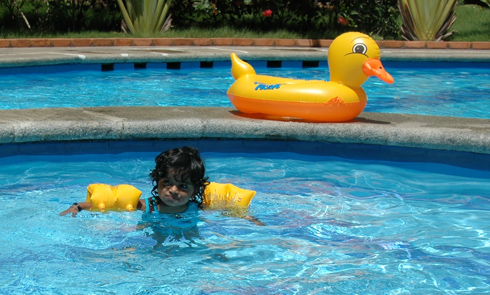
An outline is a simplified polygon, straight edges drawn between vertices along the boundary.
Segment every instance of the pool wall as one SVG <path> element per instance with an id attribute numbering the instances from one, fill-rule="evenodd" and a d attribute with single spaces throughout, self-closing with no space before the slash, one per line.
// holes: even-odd
<path id="1" fill-rule="evenodd" d="M 154 107 L 95 107 L 89 108 L 29 109 L 25 110 L 0 110 L 0 151 L 2 155 L 24 154 L 26 143 L 106 141 L 171 140 L 181 139 L 202 140 L 269 140 L 285 142 L 301 141 L 334 144 L 349 144 L 452 151 L 490 156 L 490 120 L 462 118 L 373 113 L 365 112 L 351 122 L 341 123 L 310 123 L 299 120 L 290 120 L 257 116 L 246 116 L 232 108 Z M 136 67 L 146 63 L 165 63 L 198 62 L 207 66 L 211 62 L 227 61 L 231 52 L 235 52 L 246 59 L 258 61 L 296 60 L 308 64 L 316 61 L 325 62 L 328 48 L 216 47 L 136 47 L 59 47 L 53 48 L 0 48 L 0 67 L 21 71 L 22 67 L 38 65 L 98 64 L 102 66 L 109 64 L 124 64 Z M 433 50 L 384 49 L 382 53 L 382 60 L 403 61 L 490 62 L 490 50 Z"/>

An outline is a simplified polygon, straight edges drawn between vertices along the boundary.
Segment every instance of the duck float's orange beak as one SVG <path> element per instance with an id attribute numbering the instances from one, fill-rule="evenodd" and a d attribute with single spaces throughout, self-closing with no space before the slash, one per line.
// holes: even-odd
<path id="1" fill-rule="evenodd" d="M 375 58 L 370 58 L 365 61 L 362 68 L 365 75 L 370 76 L 376 76 L 383 81 L 384 81 L 390 84 L 394 83 L 394 79 L 384 68 L 380 60 Z"/>

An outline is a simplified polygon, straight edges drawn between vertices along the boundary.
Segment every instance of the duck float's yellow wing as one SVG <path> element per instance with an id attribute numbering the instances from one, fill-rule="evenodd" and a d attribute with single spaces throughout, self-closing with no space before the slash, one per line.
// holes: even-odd
<path id="1" fill-rule="evenodd" d="M 310 121 L 331 122 L 348 121 L 359 115 L 365 108 L 367 101 L 367 97 L 361 86 L 369 77 L 374 75 L 386 82 L 393 83 L 393 78 L 384 69 L 380 61 L 380 51 L 375 41 L 365 34 L 350 32 L 337 37 L 332 43 L 329 49 L 328 58 L 331 75 L 330 81 L 316 80 L 303 80 L 257 75 L 252 66 L 238 58 L 235 53 L 231 55 L 232 65 L 232 74 L 236 81 L 232 84 L 227 93 L 230 100 L 237 109 L 244 113 L 258 113 L 275 116 L 303 118 Z"/>

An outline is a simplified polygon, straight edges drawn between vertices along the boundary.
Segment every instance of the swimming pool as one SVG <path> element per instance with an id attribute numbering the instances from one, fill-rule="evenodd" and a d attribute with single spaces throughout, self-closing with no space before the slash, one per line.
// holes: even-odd
<path id="1" fill-rule="evenodd" d="M 147 196 L 150 189 L 148 174 L 158 151 L 187 142 L 163 142 L 158 150 L 112 154 L 19 155 L 0 159 L 0 197 L 4 206 L 0 212 L 1 242 L 3 249 L 0 253 L 0 291 L 5 294 L 48 293 L 68 294 L 91 293 L 146 294 L 284 294 L 344 293 L 389 294 L 489 293 L 490 239 L 488 232 L 490 217 L 490 172 L 447 165 L 413 161 L 399 162 L 383 159 L 387 152 L 381 153 L 375 161 L 357 154 L 359 159 L 329 156 L 328 149 L 309 149 L 305 145 L 296 150 L 315 150 L 311 153 L 285 151 L 269 145 L 270 149 L 229 150 L 230 143 L 218 141 L 208 145 L 204 142 L 193 142 L 201 148 L 212 181 L 229 182 L 258 191 L 249 212 L 266 223 L 264 227 L 215 211 L 200 211 L 197 229 L 169 232 L 158 225 L 169 221 L 147 222 L 140 213 L 92 213 L 85 211 L 77 218 L 59 217 L 58 213 L 74 202 L 84 199 L 86 184 L 98 182 L 135 184 Z M 80 151 L 90 150 L 90 146 L 79 145 Z"/>
<path id="2" fill-rule="evenodd" d="M 70 144 L 86 149 L 76 154 L 55 155 L 60 143 L 47 143 L 44 151 L 52 155 L 32 156 L 29 143 L 20 149 L 29 153 L 1 159 L 2 183 L 0 187 L 6 208 L 0 215 L 3 232 L 7 251 L 2 255 L 1 290 L 10 293 L 80 293 L 81 289 L 94 293 L 175 293 L 179 294 L 332 293 L 366 292 L 377 293 L 462 293 L 466 292 L 483 293 L 488 289 L 488 237 L 487 230 L 488 172 L 439 164 L 419 163 L 428 160 L 416 156 L 404 163 L 368 158 L 374 155 L 389 155 L 390 152 L 374 150 L 358 161 L 348 157 L 332 157 L 330 146 L 324 149 L 304 147 L 300 153 L 267 150 L 288 145 L 281 142 L 264 144 L 257 150 L 244 152 L 228 142 L 218 140 L 219 149 L 204 149 L 210 175 L 216 181 L 231 181 L 259 192 L 251 208 L 252 213 L 268 223 L 267 227 L 257 227 L 243 220 L 231 218 L 219 212 L 200 212 L 198 228 L 199 235 L 188 239 L 181 239 L 173 232 L 170 239 L 165 231 L 142 221 L 142 215 L 118 213 L 87 215 L 74 219 L 58 219 L 57 214 L 74 201 L 84 197 L 86 182 L 132 182 L 147 192 L 147 166 L 151 164 L 156 151 L 147 151 L 146 145 L 139 145 L 141 153 L 89 155 L 84 153 L 95 150 L 78 141 Z M 109 144 L 109 151 L 124 151 L 118 144 Z M 308 149 L 324 153 L 303 156 Z M 361 153 L 371 150 L 364 146 Z M 72 102 L 72 95 L 64 100 Z M 301 125 L 292 123 L 291 129 Z"/>
<path id="3" fill-rule="evenodd" d="M 229 62 L 196 63 L 166 63 L 116 64 L 102 65 L 98 64 L 53 66 L 6 69 L 0 69 L 0 80 L 2 84 L 0 91 L 0 109 L 13 109 L 65 107 L 118 106 L 206 106 L 233 107 L 225 94 L 232 81 Z M 385 66 L 395 78 L 395 84 L 389 85 L 375 78 L 370 78 L 363 86 L 369 98 L 365 112 L 399 113 L 476 118 L 490 118 L 490 63 L 406 62 L 389 62 L 384 62 Z M 329 79 L 327 62 L 309 64 L 303 69 L 304 63 L 297 61 L 270 62 L 262 61 L 251 62 L 260 74 L 307 79 Z"/>

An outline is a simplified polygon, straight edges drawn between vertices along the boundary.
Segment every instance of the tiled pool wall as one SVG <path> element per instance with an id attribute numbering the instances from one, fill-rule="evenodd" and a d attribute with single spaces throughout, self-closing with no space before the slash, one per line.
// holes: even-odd
<path id="1" fill-rule="evenodd" d="M 129 70 L 160 69 L 174 70 L 187 69 L 197 69 L 220 68 L 231 69 L 231 61 L 211 61 L 205 60 L 203 61 L 192 61 L 182 62 L 178 61 L 164 62 L 146 62 L 106 63 L 69 64 L 51 65 L 46 65 L 19 67 L 14 67 L 0 68 L 0 75 L 24 74 L 29 73 L 37 74 L 42 73 L 55 73 L 71 71 L 106 71 Z M 420 61 L 403 61 L 390 60 L 382 62 L 386 68 L 392 67 L 401 68 L 451 68 L 466 67 L 490 69 L 490 61 L 475 62 L 461 61 L 442 62 Z M 324 60 L 245 60 L 255 68 L 328 68 L 328 62 Z"/>
<path id="2" fill-rule="evenodd" d="M 67 155 L 90 154 L 115 154 L 129 152 L 153 152 L 157 154 L 163 151 L 179 146 L 191 146 L 199 148 L 203 152 L 234 153 L 268 153 L 291 152 L 306 155 L 329 156 L 350 159 L 374 161 L 420 162 L 422 167 L 424 162 L 437 163 L 485 171 L 490 171 L 490 155 L 485 154 L 440 150 L 379 145 L 354 144 L 350 143 L 333 143 L 314 141 L 297 141 L 246 139 L 171 139 L 139 140 L 120 140 L 114 141 L 110 140 L 96 141 L 61 141 L 20 143 L 0 145 L 0 157 L 6 157 L 34 155 Z"/>
<path id="3" fill-rule="evenodd" d="M 231 69 L 231 61 L 199 61 L 181 62 L 175 61 L 173 62 L 147 62 L 107 63 L 73 64 L 49 65 L 30 66 L 22 67 L 0 68 L 0 75 L 24 74 L 29 73 L 39 74 L 40 73 L 55 73 L 71 71 L 106 71 L 129 70 L 160 69 L 176 70 L 185 69 L 196 69 L 219 68 L 224 68 Z M 327 68 L 329 64 L 325 61 L 313 60 L 247 60 L 254 68 L 279 68 L 283 67 L 292 68 Z"/>

